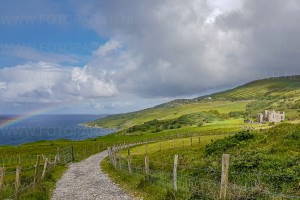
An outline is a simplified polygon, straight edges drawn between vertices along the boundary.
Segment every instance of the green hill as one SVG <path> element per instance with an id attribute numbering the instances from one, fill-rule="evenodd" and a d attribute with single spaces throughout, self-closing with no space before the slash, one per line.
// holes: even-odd
<path id="1" fill-rule="evenodd" d="M 285 77 L 281 77 L 264 79 L 251 82 L 233 89 L 222 92 L 216 93 L 209 96 L 217 99 L 238 100 L 261 99 L 287 98 L 300 97 L 300 76 L 287 76 Z"/>
<path id="2" fill-rule="evenodd" d="M 270 78 L 251 82 L 233 89 L 200 97 L 193 99 L 179 99 L 150 108 L 143 110 L 129 113 L 114 115 L 88 123 L 87 125 L 111 128 L 111 127 L 121 129 L 130 127 L 154 120 L 164 120 L 177 119 L 182 116 L 195 113 L 199 113 L 212 110 L 217 111 L 222 114 L 226 114 L 230 117 L 236 113 L 245 112 L 239 117 L 256 119 L 257 113 L 267 109 L 272 110 L 278 110 L 285 111 L 287 116 L 287 120 L 295 120 L 299 119 L 300 105 L 300 76 L 288 76 L 284 77 Z"/>

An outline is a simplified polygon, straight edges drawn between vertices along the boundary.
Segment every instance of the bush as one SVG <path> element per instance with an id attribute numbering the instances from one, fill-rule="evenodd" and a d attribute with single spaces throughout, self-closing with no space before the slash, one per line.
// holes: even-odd
<path id="1" fill-rule="evenodd" d="M 254 138 L 254 135 L 251 133 L 247 131 L 243 131 L 245 132 L 240 132 L 236 134 L 233 136 L 226 137 L 225 139 L 219 140 L 216 141 L 210 144 L 206 145 L 205 150 L 205 154 L 208 155 L 216 154 L 220 154 L 224 153 L 227 149 L 234 147 L 241 143 L 242 141 L 246 141 Z"/>

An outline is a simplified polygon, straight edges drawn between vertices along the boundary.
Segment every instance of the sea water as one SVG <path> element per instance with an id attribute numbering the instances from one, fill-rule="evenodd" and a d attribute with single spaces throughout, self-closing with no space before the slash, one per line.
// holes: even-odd
<path id="1" fill-rule="evenodd" d="M 80 125 L 80 124 L 98 119 L 104 117 L 100 115 L 38 115 L 14 124 L 0 128 L 0 145 L 16 145 L 43 140 L 55 140 L 59 139 L 80 140 L 102 136 L 109 134 L 116 131 L 112 129 L 96 128 L 91 128 Z M 1 116 L 0 120 L 5 120 L 6 117 L 13 118 L 18 116 Z"/>

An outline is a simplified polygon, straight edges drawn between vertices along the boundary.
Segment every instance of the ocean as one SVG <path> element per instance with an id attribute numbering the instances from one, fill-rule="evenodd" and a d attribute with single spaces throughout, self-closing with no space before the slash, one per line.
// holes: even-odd
<path id="1" fill-rule="evenodd" d="M 16 145 L 43 140 L 55 140 L 60 139 L 79 140 L 83 140 L 89 138 L 94 138 L 99 136 L 103 136 L 111 133 L 115 131 L 114 129 L 92 128 L 85 127 L 80 125 L 82 123 L 92 121 L 103 117 L 103 115 L 38 115 L 14 124 L 0 128 L 0 145 Z M 6 118 L 13 118 L 17 116 L 0 116 L 0 125 Z"/>

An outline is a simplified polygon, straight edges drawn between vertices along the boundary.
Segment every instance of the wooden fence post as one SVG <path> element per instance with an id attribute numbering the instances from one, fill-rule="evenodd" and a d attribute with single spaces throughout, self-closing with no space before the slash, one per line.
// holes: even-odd
<path id="1" fill-rule="evenodd" d="M 37 182 L 38 174 L 38 170 L 40 161 L 40 157 L 38 154 L 35 166 L 34 181 L 35 184 Z"/>
<path id="2" fill-rule="evenodd" d="M 48 162 L 48 158 L 46 158 L 44 164 L 43 170 L 42 174 L 41 179 L 44 179 L 46 174 L 47 166 Z"/>
<path id="3" fill-rule="evenodd" d="M 115 166 L 114 163 L 114 152 L 113 147 L 110 147 L 111 158 L 112 160 L 111 159 L 112 163 L 113 168 Z"/>
<path id="4" fill-rule="evenodd" d="M 173 175 L 174 187 L 174 191 L 177 192 L 177 173 L 178 159 L 178 155 L 175 155 L 174 160 L 174 164 Z"/>
<path id="5" fill-rule="evenodd" d="M 3 166 L 4 167 L 0 167 L 0 191 L 4 186 L 5 172 L 5 167 Z"/>
<path id="6" fill-rule="evenodd" d="M 229 167 L 229 163 L 230 155 L 228 154 L 223 154 L 222 159 L 222 171 L 221 180 L 220 195 L 220 199 L 225 200 L 226 198 L 227 193 L 228 179 Z"/>
<path id="7" fill-rule="evenodd" d="M 148 181 L 150 179 L 150 175 L 149 162 L 148 156 L 145 156 L 145 170 L 147 177 Z"/>
<path id="8" fill-rule="evenodd" d="M 132 174 L 131 163 L 131 157 L 130 152 L 130 148 L 128 148 L 128 169 L 130 176 Z"/>
<path id="9" fill-rule="evenodd" d="M 185 147 L 184 140 L 183 142 L 183 149 Z"/>
<path id="10" fill-rule="evenodd" d="M 112 151 L 113 159 L 113 165 L 116 170 L 117 168 L 117 160 L 116 155 L 114 147 Z"/>
<path id="11" fill-rule="evenodd" d="M 21 168 L 19 165 L 16 169 L 16 173 L 15 186 L 15 198 L 18 199 L 20 187 L 21 185 L 20 179 L 21 177 L 20 178 L 21 174 Z"/>
<path id="12" fill-rule="evenodd" d="M 73 163 L 75 159 L 74 154 L 74 148 L 75 147 L 71 146 L 71 160 Z"/>
<path id="13" fill-rule="evenodd" d="M 200 145 L 200 136 L 198 139 L 198 145 Z"/>
<path id="14" fill-rule="evenodd" d="M 192 138 L 191 136 L 190 140 L 191 148 L 192 146 Z"/>
<path id="15" fill-rule="evenodd" d="M 112 156 L 111 149 L 112 148 L 108 147 L 108 150 L 107 150 L 110 161 L 111 166 L 112 164 Z"/>

